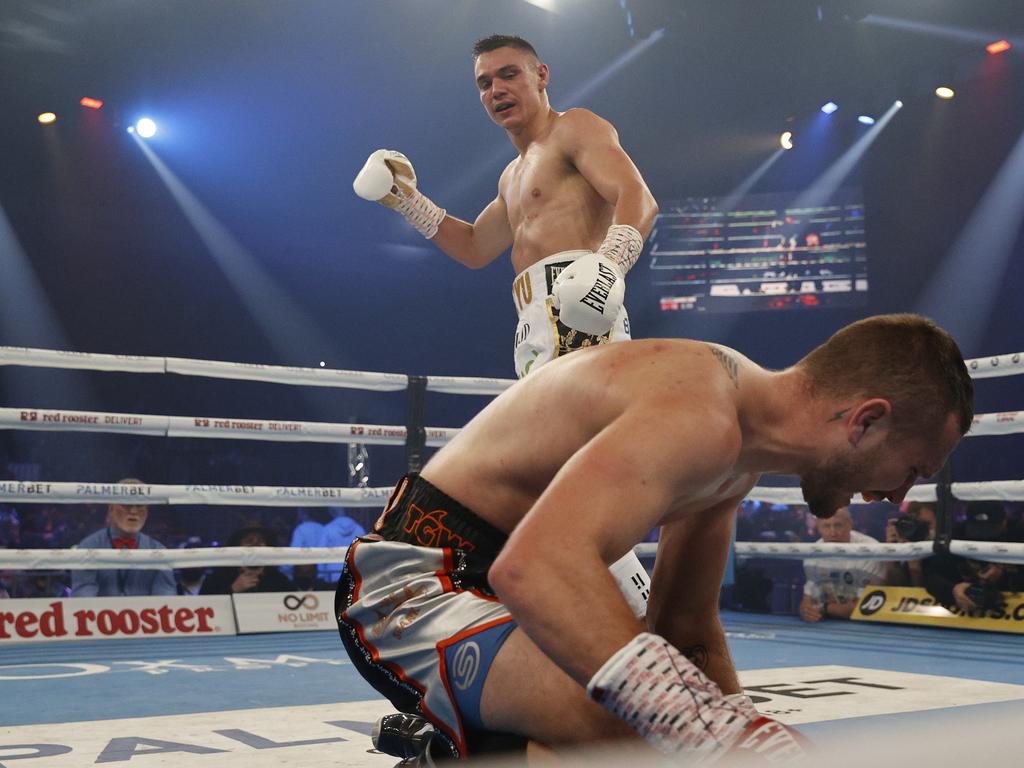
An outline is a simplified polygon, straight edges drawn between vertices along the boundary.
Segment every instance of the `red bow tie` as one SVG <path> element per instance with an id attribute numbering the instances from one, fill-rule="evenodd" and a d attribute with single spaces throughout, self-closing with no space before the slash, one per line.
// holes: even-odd
<path id="1" fill-rule="evenodd" d="M 112 538 L 112 546 L 117 549 L 127 548 L 130 549 L 136 549 L 138 545 L 137 539 L 125 537 L 126 538 Z"/>

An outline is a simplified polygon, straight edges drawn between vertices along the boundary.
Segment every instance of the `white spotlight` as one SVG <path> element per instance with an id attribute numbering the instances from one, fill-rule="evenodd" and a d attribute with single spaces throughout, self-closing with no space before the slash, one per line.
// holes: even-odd
<path id="1" fill-rule="evenodd" d="M 955 96 L 955 92 L 952 88 L 945 86 L 941 86 L 935 89 L 935 95 L 942 99 L 951 99 Z"/>
<path id="2" fill-rule="evenodd" d="M 140 137 L 145 138 L 150 138 L 156 134 L 157 130 L 157 125 L 151 118 L 141 118 L 134 126 L 135 130 Z"/>
<path id="3" fill-rule="evenodd" d="M 780 136 L 779 141 L 780 145 L 783 149 L 788 150 L 792 149 L 794 145 L 792 139 L 793 135 L 791 131 L 784 131 Z"/>

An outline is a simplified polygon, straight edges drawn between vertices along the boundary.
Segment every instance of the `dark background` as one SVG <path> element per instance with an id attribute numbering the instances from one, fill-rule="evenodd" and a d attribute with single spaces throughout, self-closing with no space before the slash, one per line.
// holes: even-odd
<path id="1" fill-rule="evenodd" d="M 874 313 L 925 310 L 956 334 L 967 358 L 1022 350 L 1022 222 L 1010 220 L 1012 246 L 997 254 L 981 243 L 933 286 L 976 206 L 1024 134 L 1024 19 L 1019 0 L 828 2 L 748 0 L 550 0 L 554 13 L 519 0 L 151 0 L 5 0 L 0 8 L 0 344 L 124 354 L 168 356 L 407 373 L 510 377 L 514 314 L 507 257 L 478 272 L 460 267 L 424 241 L 394 213 L 356 198 L 350 183 L 371 150 L 398 148 L 414 161 L 422 190 L 455 215 L 471 219 L 495 193 L 498 173 L 515 154 L 503 132 L 489 121 L 477 99 L 470 50 L 475 39 L 496 32 L 525 35 L 551 67 L 553 107 L 586 106 L 612 121 L 657 198 L 727 194 L 776 149 L 780 131 L 794 130 L 797 148 L 781 158 L 754 191 L 804 189 L 866 129 L 854 120 L 861 111 L 879 116 L 897 97 L 906 103 L 849 178 L 864 189 L 871 289 L 867 308 L 721 316 L 660 316 L 641 260 L 627 294 L 635 336 L 684 335 L 733 345 L 767 367 L 788 366 L 846 322 Z M 0 469 L 21 477 L 100 482 L 135 474 L 150 482 L 346 485 L 344 446 L 1 431 Z M 0 367 L 0 406 L 403 424 L 404 396 L 193 378 Z M 126 127 L 143 114 L 157 119 L 161 132 L 147 144 L 232 243 L 230 263 L 214 258 Z M 957 480 L 1021 478 L 1020 437 L 966 441 L 954 458 Z M 461 426 L 487 399 L 430 395 L 427 424 Z M 1018 378 L 980 382 L 977 411 L 1016 410 L 1024 403 Z M 404 465 L 401 449 L 372 449 L 372 485 L 388 485 Z M 864 21 L 871 12 L 945 27 L 948 33 L 917 33 Z M 594 77 L 657 30 L 664 32 L 641 53 L 594 83 Z M 987 56 L 984 44 L 1007 36 L 1020 44 L 1000 57 Z M 957 88 L 956 100 L 941 103 L 932 93 L 940 83 Z M 77 106 L 82 95 L 106 100 L 98 113 Z M 826 124 L 817 110 L 828 99 L 841 105 Z M 54 126 L 35 122 L 44 109 L 59 114 Z M 1020 190 L 1024 163 L 1010 171 Z"/>

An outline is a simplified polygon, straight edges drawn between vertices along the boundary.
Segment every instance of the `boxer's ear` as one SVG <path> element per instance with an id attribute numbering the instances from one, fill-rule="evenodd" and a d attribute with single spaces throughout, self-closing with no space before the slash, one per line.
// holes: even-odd
<path id="1" fill-rule="evenodd" d="M 882 398 L 872 398 L 859 404 L 848 416 L 846 422 L 848 442 L 856 447 L 871 429 L 874 434 L 880 427 L 887 426 L 892 410 L 891 402 Z"/>

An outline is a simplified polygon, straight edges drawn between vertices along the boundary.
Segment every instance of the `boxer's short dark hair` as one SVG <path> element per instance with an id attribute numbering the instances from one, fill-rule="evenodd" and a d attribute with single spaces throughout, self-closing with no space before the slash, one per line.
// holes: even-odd
<path id="1" fill-rule="evenodd" d="M 519 36 L 502 35 L 494 34 L 476 41 L 473 48 L 473 56 L 474 60 L 484 53 L 489 52 L 504 47 L 511 47 L 526 52 L 530 54 L 539 61 L 539 56 L 531 43 Z"/>
<path id="2" fill-rule="evenodd" d="M 900 433 L 919 432 L 929 433 L 943 424 L 949 413 L 957 414 L 961 434 L 965 434 L 972 424 L 974 409 L 973 384 L 958 346 L 949 334 L 928 318 L 913 314 L 892 314 L 869 317 L 844 327 L 805 357 L 800 364 L 807 373 L 811 391 L 839 397 L 879 397 L 889 400 L 893 407 L 893 425 Z"/>

